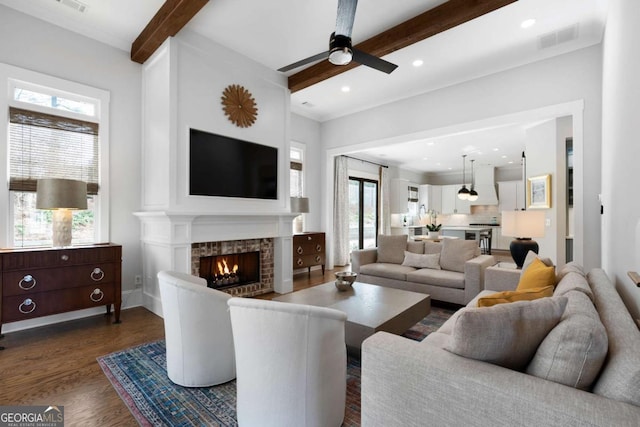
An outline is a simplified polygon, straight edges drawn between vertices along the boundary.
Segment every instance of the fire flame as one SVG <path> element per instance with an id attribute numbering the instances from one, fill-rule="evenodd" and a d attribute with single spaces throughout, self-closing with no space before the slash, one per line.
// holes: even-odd
<path id="1" fill-rule="evenodd" d="M 231 270 L 230 270 L 226 259 L 222 259 L 222 262 L 218 261 L 217 263 L 219 275 L 228 275 L 232 272 L 237 274 L 238 269 L 238 265 L 236 264 L 233 266 Z"/>

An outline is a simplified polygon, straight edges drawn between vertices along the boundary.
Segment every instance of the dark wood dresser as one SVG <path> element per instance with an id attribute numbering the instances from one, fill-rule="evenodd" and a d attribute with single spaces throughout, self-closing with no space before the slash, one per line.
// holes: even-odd
<path id="1" fill-rule="evenodd" d="M 110 315 L 112 303 L 115 311 L 115 323 L 119 323 L 121 306 L 121 246 L 109 243 L 75 247 L 60 248 L 0 249 L 0 332 L 2 324 L 98 306 L 106 306 L 106 312 Z"/>
<path id="2" fill-rule="evenodd" d="M 312 266 L 321 265 L 323 275 L 325 270 L 325 261 L 326 257 L 325 252 L 325 232 L 307 232 L 299 234 L 293 234 L 293 268 L 296 269 L 308 267 L 309 274 Z"/>

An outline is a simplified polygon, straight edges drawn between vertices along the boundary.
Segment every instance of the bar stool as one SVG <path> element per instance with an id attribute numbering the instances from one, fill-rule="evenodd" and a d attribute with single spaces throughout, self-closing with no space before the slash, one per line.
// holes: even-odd
<path id="1" fill-rule="evenodd" d="M 479 237 L 480 241 L 479 244 L 481 249 L 481 253 L 491 255 L 491 233 L 490 231 L 488 232 L 482 232 Z"/>

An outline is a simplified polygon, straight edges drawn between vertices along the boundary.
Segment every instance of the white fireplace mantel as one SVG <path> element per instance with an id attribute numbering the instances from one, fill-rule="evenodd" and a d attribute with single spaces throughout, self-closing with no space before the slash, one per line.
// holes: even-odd
<path id="1" fill-rule="evenodd" d="M 141 220 L 141 237 L 143 249 L 143 298 L 145 307 L 157 314 L 162 315 L 159 290 L 157 280 L 157 273 L 165 269 L 187 273 L 191 273 L 191 243 L 266 238 L 274 238 L 274 291 L 280 294 L 293 291 L 292 238 L 292 221 L 298 215 L 289 212 L 283 213 L 201 213 L 158 211 L 144 211 L 133 213 Z"/>

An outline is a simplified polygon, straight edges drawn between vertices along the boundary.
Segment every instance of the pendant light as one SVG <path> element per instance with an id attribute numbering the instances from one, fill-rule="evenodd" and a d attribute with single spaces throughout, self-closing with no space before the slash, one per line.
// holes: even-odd
<path id="1" fill-rule="evenodd" d="M 466 188 L 465 179 L 465 161 L 466 155 L 462 155 L 463 161 L 463 178 L 462 187 L 458 192 L 458 198 L 461 200 L 468 200 L 470 191 Z"/>
<path id="2" fill-rule="evenodd" d="M 472 176 L 471 187 L 468 198 L 469 201 L 476 201 L 478 198 L 478 194 L 474 187 L 475 186 L 474 165 L 474 161 L 476 160 L 470 160 L 471 164 L 472 172 Z"/>

